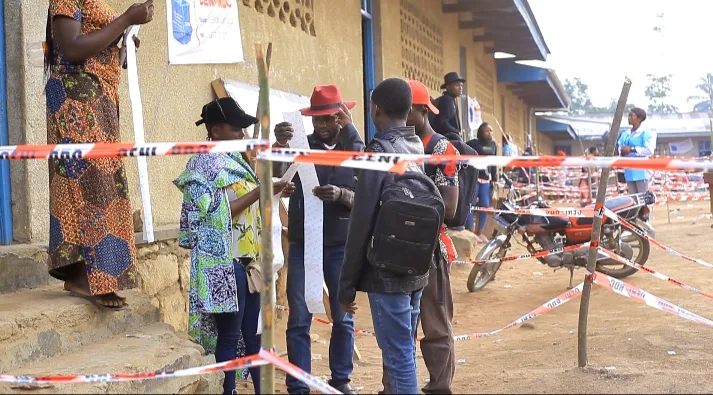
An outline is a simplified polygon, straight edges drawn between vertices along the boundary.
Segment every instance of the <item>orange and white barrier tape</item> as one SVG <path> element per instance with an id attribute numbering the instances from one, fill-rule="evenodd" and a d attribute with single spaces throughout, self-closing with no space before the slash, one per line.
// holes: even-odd
<path id="1" fill-rule="evenodd" d="M 580 283 L 579 285 L 549 300 L 540 306 L 515 320 L 503 327 L 489 332 L 478 332 L 453 336 L 454 340 L 458 341 L 471 340 L 469 339 L 488 337 L 513 327 L 517 325 L 553 310 L 556 308 L 581 295 L 584 283 Z M 376 333 L 355 328 L 355 333 L 357 334 L 375 337 Z M 331 322 L 313 316 L 312 320 L 326 325 L 333 326 Z M 290 310 L 282 305 L 277 308 L 288 311 Z M 418 342 L 423 339 L 417 339 Z M 275 365 L 279 367 L 276 363 Z"/>
<path id="2" fill-rule="evenodd" d="M 556 308 L 581 295 L 584 283 L 581 283 L 570 290 L 567 291 L 548 301 L 534 310 L 524 315 L 502 328 L 488 332 L 479 332 L 455 336 L 454 335 L 454 340 L 459 341 L 469 340 L 475 338 L 482 338 L 491 336 L 525 322 L 555 309 Z"/>
<path id="3" fill-rule="evenodd" d="M 25 376 L 0 374 L 0 382 L 35 385 L 50 384 L 106 383 L 170 378 L 200 375 L 245 369 L 272 364 L 316 390 L 328 394 L 342 394 L 322 380 L 305 372 L 299 368 L 266 350 L 262 349 L 259 354 L 219 363 L 173 371 L 121 374 L 71 375 Z"/>
<path id="4" fill-rule="evenodd" d="M 671 303 L 644 290 L 599 272 L 592 274 L 588 274 L 588 278 L 595 284 L 607 289 L 611 290 L 618 294 L 657 309 L 677 316 L 681 318 L 706 325 L 713 328 L 713 321 L 698 315 Z"/>
<path id="5" fill-rule="evenodd" d="M 215 141 L 177 143 L 110 143 L 76 144 L 34 145 L 0 146 L 0 159 L 86 159 L 155 156 L 188 155 L 203 153 L 241 152 L 270 148 L 268 141 L 247 139 L 245 140 Z"/>
<path id="6" fill-rule="evenodd" d="M 259 354 L 261 358 L 306 384 L 312 388 L 326 394 L 341 394 L 341 392 L 337 390 L 322 380 L 308 373 L 291 363 L 282 359 L 273 353 L 264 349 L 262 349 Z"/>
<path id="7" fill-rule="evenodd" d="M 267 140 L 231 140 L 229 141 L 214 141 L 173 143 L 108 143 L 0 146 L 0 159 L 83 159 L 115 157 L 162 156 L 217 152 L 237 152 L 260 150 L 258 157 L 264 160 L 283 162 L 308 163 L 330 166 L 336 166 L 403 173 L 406 169 L 406 163 L 434 164 L 453 163 L 468 164 L 477 168 L 485 169 L 489 166 L 506 167 L 586 167 L 667 170 L 695 170 L 699 171 L 713 169 L 713 160 L 709 159 L 696 160 L 661 158 L 583 157 L 535 156 L 424 155 L 314 150 L 299 150 L 287 148 L 270 148 Z"/>
<path id="8" fill-rule="evenodd" d="M 65 384 L 88 383 L 99 383 L 118 382 L 170 378 L 188 376 L 200 375 L 255 367 L 268 364 L 259 355 L 253 355 L 225 362 L 173 371 L 120 374 L 69 375 L 28 376 L 11 375 L 5 374 L 0 376 L 0 382 L 4 382 L 22 384 Z"/>
<path id="9" fill-rule="evenodd" d="M 308 163 L 329 166 L 337 166 L 402 173 L 406 170 L 405 163 L 410 162 L 428 164 L 458 163 L 471 165 L 477 168 L 485 168 L 489 166 L 506 167 L 538 167 L 542 166 L 561 167 L 590 167 L 640 169 L 667 170 L 672 169 L 677 170 L 694 169 L 692 170 L 713 169 L 713 160 L 655 159 L 643 158 L 595 157 L 523 156 L 519 157 L 505 156 L 439 155 L 388 154 L 368 152 L 358 153 L 343 151 L 300 150 L 281 148 L 263 151 L 257 156 L 261 159 L 283 162 Z"/>
<path id="10" fill-rule="evenodd" d="M 534 258 L 539 258 L 570 251 L 576 250 L 580 248 L 589 246 L 590 242 L 586 243 L 569 246 L 548 250 L 539 251 L 534 253 L 529 253 L 487 260 L 456 260 L 451 262 L 454 264 L 461 265 L 468 264 L 483 265 L 483 264 L 513 261 Z"/>
<path id="11" fill-rule="evenodd" d="M 626 228 L 649 241 L 649 242 L 666 251 L 672 254 L 680 257 L 686 260 L 697 263 L 706 267 L 713 268 L 713 265 L 701 259 L 690 257 L 662 244 L 662 243 L 651 237 L 645 232 L 628 222 L 609 209 L 604 208 L 604 214 L 611 219 L 620 223 Z"/>
<path id="12" fill-rule="evenodd" d="M 613 259 L 630 267 L 632 267 L 645 272 L 659 279 L 666 281 L 696 294 L 701 295 L 710 299 L 713 299 L 713 294 L 701 290 L 696 288 L 674 279 L 666 275 L 647 267 L 631 261 L 608 250 L 600 247 L 599 250 L 602 254 L 606 255 Z"/>
<path id="13" fill-rule="evenodd" d="M 472 211 L 480 211 L 490 213 L 505 213 L 523 215 L 545 216 L 568 217 L 593 217 L 594 214 L 594 210 L 589 208 L 539 208 L 527 209 L 505 210 L 482 207 L 473 207 Z"/>

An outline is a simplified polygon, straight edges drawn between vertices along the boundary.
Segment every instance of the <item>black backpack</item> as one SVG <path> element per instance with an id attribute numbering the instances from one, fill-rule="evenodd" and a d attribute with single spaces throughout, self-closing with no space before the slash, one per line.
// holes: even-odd
<path id="1" fill-rule="evenodd" d="M 453 219 L 445 219 L 445 223 L 449 228 L 464 226 L 471 208 L 471 204 L 477 192 L 478 183 L 477 180 L 479 172 L 475 167 L 463 164 L 458 172 L 459 188 L 458 203 L 455 215 Z M 478 155 L 475 150 L 460 139 L 450 139 L 450 143 L 454 145 L 461 155 Z M 431 154 L 439 140 L 447 138 L 437 133 L 430 140 L 428 145 L 425 149 L 425 154 Z M 435 177 L 436 168 L 435 165 L 425 165 L 426 174 L 431 177 Z"/>
<path id="2" fill-rule="evenodd" d="M 370 244 L 367 251 L 367 258 L 370 263 L 380 269 L 407 276 L 418 276 L 428 273 L 433 261 L 434 253 L 439 246 L 439 236 L 445 213 L 445 206 L 439 191 L 432 180 L 423 173 L 408 171 L 402 175 L 389 174 L 381 191 L 380 206 Z M 374 139 L 386 152 L 395 153 L 393 145 L 387 140 Z"/>

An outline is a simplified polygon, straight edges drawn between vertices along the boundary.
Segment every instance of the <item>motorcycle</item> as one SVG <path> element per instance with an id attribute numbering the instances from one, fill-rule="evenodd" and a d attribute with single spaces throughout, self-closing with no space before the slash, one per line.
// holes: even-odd
<path id="1" fill-rule="evenodd" d="M 509 190 L 507 198 L 502 200 L 498 208 L 499 212 L 494 215 L 495 229 L 490 240 L 477 255 L 476 260 L 489 262 L 474 265 L 469 275 L 467 285 L 470 292 L 481 290 L 487 283 L 491 281 L 502 264 L 502 260 L 512 247 L 512 241 L 521 236 L 522 243 L 531 255 L 545 251 L 561 251 L 549 255 L 535 258 L 541 263 L 556 270 L 566 267 L 570 272 L 569 289 L 573 287 L 574 268 L 586 267 L 589 255 L 589 246 L 584 246 L 571 250 L 566 248 L 591 242 L 593 218 L 589 217 L 545 216 L 512 213 L 522 208 L 516 203 L 519 199 L 517 190 L 512 188 L 512 181 L 503 174 L 500 186 Z M 640 235 L 632 232 L 606 216 L 602 222 L 602 227 L 600 247 L 607 249 L 632 262 L 644 265 L 649 257 L 650 249 L 650 242 Z M 605 200 L 605 207 L 646 233 L 652 238 L 656 232 L 648 222 L 648 205 L 655 203 L 655 197 L 652 192 L 621 196 Z M 596 263 L 596 270 L 612 277 L 621 279 L 633 274 L 638 270 L 599 252 Z M 523 208 L 550 208 L 538 195 L 537 199 Z"/>

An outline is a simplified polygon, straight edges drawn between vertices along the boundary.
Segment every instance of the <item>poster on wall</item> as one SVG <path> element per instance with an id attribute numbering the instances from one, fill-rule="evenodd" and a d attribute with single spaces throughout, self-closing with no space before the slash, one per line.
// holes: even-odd
<path id="1" fill-rule="evenodd" d="M 670 151 L 672 155 L 681 155 L 687 153 L 693 149 L 693 142 L 690 138 L 682 141 L 674 142 L 670 142 L 669 145 Z"/>
<path id="2" fill-rule="evenodd" d="M 482 116 L 480 105 L 475 97 L 468 97 L 468 113 L 469 139 L 475 139 L 476 135 L 477 128 L 483 123 Z"/>
<path id="3" fill-rule="evenodd" d="M 167 0 L 168 47 L 170 64 L 238 63 L 244 61 L 237 0 Z"/>

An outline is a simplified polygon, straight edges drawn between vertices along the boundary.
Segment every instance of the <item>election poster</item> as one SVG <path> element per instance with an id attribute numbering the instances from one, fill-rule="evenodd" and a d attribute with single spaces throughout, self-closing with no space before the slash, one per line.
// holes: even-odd
<path id="1" fill-rule="evenodd" d="M 238 0 L 167 0 L 168 47 L 170 64 L 238 63 L 244 60 L 238 10 Z"/>

